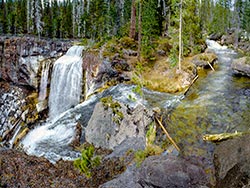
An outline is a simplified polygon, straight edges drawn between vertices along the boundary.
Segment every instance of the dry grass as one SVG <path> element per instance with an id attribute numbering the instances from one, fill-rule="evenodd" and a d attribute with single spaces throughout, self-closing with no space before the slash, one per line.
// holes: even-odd
<path id="1" fill-rule="evenodd" d="M 195 76 L 196 73 L 195 68 L 188 60 L 183 61 L 182 64 L 182 70 L 181 72 L 177 70 L 177 66 L 172 68 L 166 58 L 161 58 L 155 62 L 153 67 L 151 68 L 146 68 L 146 69 L 143 74 L 143 78 L 145 83 L 145 86 L 150 89 L 162 92 L 165 92 L 174 93 L 183 91 L 189 85 L 191 81 Z"/>

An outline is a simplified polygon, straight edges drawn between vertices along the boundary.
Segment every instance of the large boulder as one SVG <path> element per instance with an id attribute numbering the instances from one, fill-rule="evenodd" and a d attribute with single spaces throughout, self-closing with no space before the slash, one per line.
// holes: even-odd
<path id="1" fill-rule="evenodd" d="M 122 103 L 119 103 L 113 100 L 113 103 L 118 105 L 117 111 L 114 114 L 114 109 L 111 107 L 106 108 L 102 102 L 96 104 L 94 111 L 86 129 L 85 135 L 86 141 L 92 143 L 96 147 L 100 147 L 108 149 L 113 149 L 130 138 L 134 138 L 134 142 L 128 145 L 135 145 L 138 143 L 138 139 L 143 141 L 141 143 L 145 144 L 147 127 L 153 120 L 153 112 L 147 109 L 141 105 L 139 105 L 134 108 L 130 108 L 126 106 Z"/>
<path id="2" fill-rule="evenodd" d="M 114 188 L 118 187 L 123 188 L 131 187 L 140 188 L 151 188 L 155 187 L 160 188 L 176 187 L 181 188 L 187 188 L 185 187 L 192 188 L 205 187 L 208 183 L 208 179 L 207 179 L 205 171 L 200 167 L 195 164 L 194 163 L 182 158 L 170 155 L 164 156 L 153 156 L 149 157 L 143 162 L 139 168 L 133 167 L 129 167 L 125 172 L 115 179 L 108 182 L 100 186 L 100 188 Z"/>
<path id="3" fill-rule="evenodd" d="M 214 152 L 214 158 L 215 172 L 217 184 L 217 186 L 215 187 L 222 188 L 249 187 L 250 185 L 250 144 L 249 146 L 250 135 L 245 135 L 247 136 L 238 137 L 224 141 L 218 144 Z"/>
<path id="4" fill-rule="evenodd" d="M 233 70 L 234 73 L 236 74 L 250 77 L 250 58 L 248 57 L 244 57 L 237 59 L 233 61 L 231 66 Z"/>

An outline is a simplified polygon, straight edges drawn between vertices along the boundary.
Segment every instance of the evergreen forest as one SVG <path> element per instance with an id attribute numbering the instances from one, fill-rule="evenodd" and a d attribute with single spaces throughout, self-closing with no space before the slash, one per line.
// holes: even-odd
<path id="1" fill-rule="evenodd" d="M 179 27 L 180 6 L 183 10 L 183 23 L 184 45 L 195 45 L 205 34 L 218 33 L 222 34 L 231 28 L 235 28 L 240 29 L 245 32 L 250 32 L 250 0 L 184 0 L 183 2 L 179 0 L 2 0 L 0 4 L 1 8 L 0 17 L 0 34 L 6 34 L 17 35 L 30 34 L 44 37 L 55 38 L 89 38 L 98 41 L 108 39 L 113 36 L 121 37 L 129 35 L 133 17 L 134 17 L 135 33 L 138 34 L 139 23 L 141 19 L 142 35 L 142 40 L 146 41 L 153 38 L 161 36 L 168 36 L 175 37 L 176 31 Z"/>

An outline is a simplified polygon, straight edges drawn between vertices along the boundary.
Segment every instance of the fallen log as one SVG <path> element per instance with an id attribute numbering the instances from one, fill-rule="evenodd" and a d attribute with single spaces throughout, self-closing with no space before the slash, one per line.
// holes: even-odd
<path id="1" fill-rule="evenodd" d="M 242 136 L 246 134 L 250 134 L 250 132 L 237 132 L 237 131 L 234 133 L 228 133 L 212 134 L 207 134 L 203 136 L 203 140 L 205 141 L 216 142 L 225 141 L 223 140 L 231 139 L 233 138 Z"/>

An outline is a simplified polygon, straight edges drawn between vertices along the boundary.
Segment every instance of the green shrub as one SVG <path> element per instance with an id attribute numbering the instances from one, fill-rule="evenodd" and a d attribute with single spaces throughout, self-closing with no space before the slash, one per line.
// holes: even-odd
<path id="1" fill-rule="evenodd" d="M 146 146 L 145 150 L 140 150 L 135 153 L 135 160 L 138 168 L 141 164 L 148 156 L 157 155 L 161 154 L 163 152 L 162 148 L 154 144 L 156 137 L 156 128 L 154 123 L 151 123 L 149 126 L 149 128 L 146 134 Z"/>
<path id="2" fill-rule="evenodd" d="M 97 166 L 101 164 L 100 163 L 101 160 L 99 156 L 94 156 L 94 147 L 92 146 L 90 146 L 83 150 L 82 149 L 81 157 L 76 159 L 73 164 L 74 164 L 75 169 L 76 168 L 86 175 L 89 179 L 91 177 L 91 173 L 90 171 L 92 168 Z"/>
<path id="3" fill-rule="evenodd" d="M 120 44 L 121 44 L 123 48 L 137 50 L 137 45 L 135 41 L 133 41 L 135 40 L 129 37 L 124 37 L 120 39 Z"/>
<path id="4" fill-rule="evenodd" d="M 151 41 L 149 37 L 143 37 L 142 40 L 142 57 L 146 59 L 147 60 L 155 61 L 154 60 L 156 59 L 155 54 L 155 44 Z"/>

